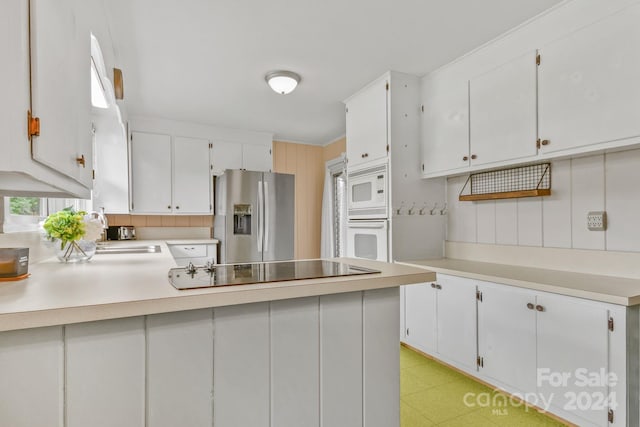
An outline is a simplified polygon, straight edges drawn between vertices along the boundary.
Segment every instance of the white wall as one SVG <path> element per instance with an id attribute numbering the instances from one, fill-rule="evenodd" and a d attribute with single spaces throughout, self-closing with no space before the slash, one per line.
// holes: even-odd
<path id="1" fill-rule="evenodd" d="M 447 179 L 447 196 L 449 211 L 447 226 L 447 240 L 461 242 L 527 246 L 640 252 L 640 149 L 639 149 L 552 162 L 552 196 L 544 197 L 475 202 L 462 202 L 457 199 L 467 175 Z M 606 210 L 608 219 L 607 231 L 588 231 L 586 224 L 586 212 Z"/>

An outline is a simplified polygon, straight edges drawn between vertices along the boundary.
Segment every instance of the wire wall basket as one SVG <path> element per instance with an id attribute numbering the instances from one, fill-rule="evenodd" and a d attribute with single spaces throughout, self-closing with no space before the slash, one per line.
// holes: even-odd
<path id="1" fill-rule="evenodd" d="M 470 174 L 459 195 L 459 201 L 472 201 L 502 199 L 545 196 L 551 195 L 551 163 L 546 163 L 538 164 L 493 171 Z"/>

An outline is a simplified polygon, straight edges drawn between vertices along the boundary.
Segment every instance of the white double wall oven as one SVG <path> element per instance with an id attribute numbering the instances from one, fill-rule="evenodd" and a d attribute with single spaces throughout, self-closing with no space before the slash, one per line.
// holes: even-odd
<path id="1" fill-rule="evenodd" d="M 348 198 L 347 256 L 389 262 L 389 172 L 388 162 L 385 160 L 360 166 L 356 169 L 349 169 L 347 178 Z"/>

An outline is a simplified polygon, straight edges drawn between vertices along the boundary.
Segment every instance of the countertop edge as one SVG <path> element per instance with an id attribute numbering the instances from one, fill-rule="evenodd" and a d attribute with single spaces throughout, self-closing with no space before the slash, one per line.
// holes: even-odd
<path id="1" fill-rule="evenodd" d="M 586 299 L 599 302 L 612 304 L 629 307 L 640 304 L 640 295 L 628 297 L 608 294 L 566 287 L 556 284 L 544 283 L 518 279 L 501 276 L 497 276 L 454 269 L 439 267 L 429 263 L 429 260 L 419 261 L 424 263 L 419 264 L 415 261 L 395 261 L 399 264 L 426 269 L 438 273 L 478 280 L 490 282 L 527 289 Z M 544 270 L 551 273 L 553 270 Z M 444 261 L 447 259 L 441 259 L 440 261 Z M 586 274 L 584 273 L 575 273 L 578 274 Z"/>
<path id="2" fill-rule="evenodd" d="M 176 296 L 99 304 L 8 313 L 0 313 L 0 332 L 40 327 L 48 327 L 79 323 L 173 312 L 282 300 L 389 288 L 435 280 L 436 273 L 420 267 L 425 272 L 412 272 L 379 276 L 363 275 L 329 281 L 322 279 L 305 280 L 303 284 L 295 281 L 275 282 L 266 287 L 253 287 L 249 285 L 230 287 L 223 292 L 199 293 L 192 293 L 188 290 L 180 291 L 185 293 Z"/>

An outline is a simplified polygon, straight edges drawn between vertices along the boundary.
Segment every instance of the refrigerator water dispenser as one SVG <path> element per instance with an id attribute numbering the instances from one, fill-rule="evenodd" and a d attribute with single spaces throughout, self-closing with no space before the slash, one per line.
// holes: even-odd
<path id="1" fill-rule="evenodd" d="M 252 210 L 251 205 L 247 204 L 234 204 L 234 235 L 251 235 L 251 222 Z"/>

